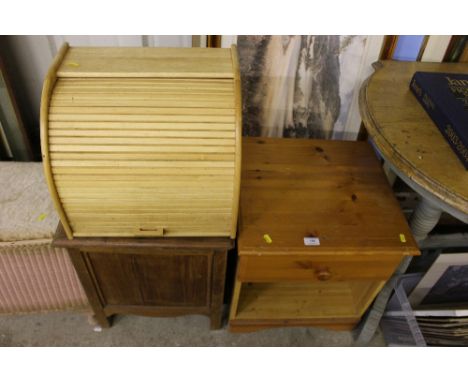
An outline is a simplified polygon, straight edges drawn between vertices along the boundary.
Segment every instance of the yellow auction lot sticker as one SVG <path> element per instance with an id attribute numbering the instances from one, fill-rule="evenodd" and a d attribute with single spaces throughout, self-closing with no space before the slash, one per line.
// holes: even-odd
<path id="1" fill-rule="evenodd" d="M 266 243 L 270 244 L 272 243 L 272 239 L 271 238 L 268 234 L 264 234 L 263 236 L 263 240 L 264 239 Z"/>

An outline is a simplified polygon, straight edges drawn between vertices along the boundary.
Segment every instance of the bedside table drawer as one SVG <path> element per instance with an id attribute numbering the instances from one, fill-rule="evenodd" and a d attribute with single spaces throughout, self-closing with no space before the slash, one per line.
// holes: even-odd
<path id="1" fill-rule="evenodd" d="M 338 281 L 361 280 L 384 280 L 390 277 L 402 259 L 402 256 L 382 256 L 380 260 L 373 259 L 368 256 L 317 256 L 281 255 L 273 255 L 269 256 L 240 256 L 237 277 L 238 281 L 255 282 L 301 281 Z"/>

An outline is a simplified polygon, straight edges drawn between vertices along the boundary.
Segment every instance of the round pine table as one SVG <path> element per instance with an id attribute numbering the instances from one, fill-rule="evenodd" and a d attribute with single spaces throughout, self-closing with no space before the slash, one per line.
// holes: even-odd
<path id="1" fill-rule="evenodd" d="M 375 71 L 362 86 L 359 100 L 360 112 L 371 142 L 383 158 L 391 170 L 421 196 L 421 200 L 411 218 L 410 225 L 415 239 L 421 243 L 438 222 L 442 212 L 446 212 L 465 223 L 468 223 L 468 173 L 441 133 L 411 91 L 409 85 L 414 72 L 421 71 L 456 73 L 468 73 L 468 63 L 436 63 L 380 61 L 374 64 Z"/>

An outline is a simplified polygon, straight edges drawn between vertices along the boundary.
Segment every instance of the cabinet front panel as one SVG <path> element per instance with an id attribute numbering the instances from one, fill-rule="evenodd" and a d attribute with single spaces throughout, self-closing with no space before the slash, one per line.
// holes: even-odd
<path id="1" fill-rule="evenodd" d="M 105 305 L 109 304 L 113 305 L 118 304 L 141 305 L 143 301 L 139 287 L 138 278 L 134 271 L 133 260 L 132 256 L 127 254 L 113 253 L 99 253 L 94 252 L 86 254 L 92 273 L 96 280 L 98 288 Z"/>
<path id="2" fill-rule="evenodd" d="M 147 255 L 116 253 L 104 253 L 95 252 L 86 254 L 100 293 L 105 305 L 117 305 L 176 306 L 207 306 L 210 274 L 210 263 L 212 258 L 209 254 L 205 255 Z"/>
<path id="3" fill-rule="evenodd" d="M 164 306 L 206 306 L 208 303 L 208 283 L 209 275 L 208 260 L 211 258 L 207 256 L 200 256 L 160 255 L 158 256 L 134 256 L 135 264 L 135 271 L 140 282 L 140 288 L 143 300 L 145 304 Z"/>

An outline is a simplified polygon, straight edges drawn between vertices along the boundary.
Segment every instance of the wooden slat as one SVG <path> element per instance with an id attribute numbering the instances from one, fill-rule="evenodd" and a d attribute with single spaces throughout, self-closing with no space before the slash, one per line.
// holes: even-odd
<path id="1" fill-rule="evenodd" d="M 103 129 L 116 130 L 120 129 L 129 130 L 151 130 L 155 131 L 166 130 L 186 130 L 209 131 L 217 131 L 224 130 L 233 131 L 233 123 L 167 123 L 145 122 L 93 122 L 58 122 L 50 121 L 49 124 L 51 130 L 56 129 Z"/>
<path id="2" fill-rule="evenodd" d="M 77 78 L 69 77 L 67 78 L 59 78 L 55 84 L 61 89 L 83 89 L 81 88 L 99 89 L 104 87 L 119 88 L 159 88 L 178 89 L 185 88 L 208 89 L 231 90 L 233 85 L 233 79 L 209 78 L 133 78 L 129 77 L 107 78 Z"/>
<path id="3" fill-rule="evenodd" d="M 221 220 L 230 218 L 230 213 L 222 213 L 205 211 L 205 212 L 198 214 L 189 213 L 185 212 L 179 213 L 170 212 L 157 214 L 144 212 L 130 213 L 118 213 L 100 214 L 92 211 L 86 212 L 76 212 L 72 215 L 76 217 L 75 221 L 80 221 L 80 219 L 91 220 L 90 224 L 97 223 L 103 221 L 111 223 L 120 224 L 124 221 L 131 222 L 140 220 L 143 222 L 152 221 L 156 222 L 173 221 L 177 222 L 202 221 L 210 222 L 215 217 L 221 218 Z"/>
<path id="4" fill-rule="evenodd" d="M 157 198 L 162 195 L 164 196 L 173 193 L 177 193 L 181 195 L 190 195 L 188 194 L 198 195 L 205 194 L 209 198 L 217 197 L 218 198 L 224 198 L 228 199 L 232 197 L 232 190 L 228 189 L 229 185 L 221 184 L 208 189 L 200 185 L 187 184 L 175 185 L 160 185 L 156 183 L 145 187 L 142 184 L 136 183 L 124 186 L 124 182 L 115 184 L 114 182 L 106 187 L 104 183 L 93 187 L 87 184 L 65 183 L 58 183 L 57 187 L 63 194 L 63 200 L 66 197 L 74 197 L 74 195 L 92 198 L 92 195 L 101 195 L 106 193 L 109 186 L 118 188 L 119 192 L 113 192 L 112 195 L 116 195 L 132 194 L 136 192 L 143 195 L 149 195 L 150 197 Z"/>
<path id="5" fill-rule="evenodd" d="M 220 100 L 227 102 L 232 102 L 233 98 L 233 94 L 210 94 L 206 93 L 200 94 L 194 94 L 187 92 L 155 93 L 120 93 L 117 89 L 115 91 L 103 94 L 103 93 L 54 93 L 51 101 L 57 102 L 60 101 L 95 101 L 98 103 L 102 100 L 109 100 L 113 101 L 118 100 L 130 101 L 139 100 L 145 101 L 146 100 L 164 100 L 173 101 L 176 103 L 184 101 L 200 101 L 207 102 Z"/>
<path id="6" fill-rule="evenodd" d="M 79 189 L 84 188 L 118 187 L 118 189 L 139 187 L 143 190 L 154 188 L 154 187 L 171 189 L 182 188 L 200 188 L 206 191 L 213 189 L 224 189 L 232 192 L 232 189 L 228 188 L 233 185 L 231 181 L 214 180 L 209 183 L 205 181 L 192 181 L 182 180 L 178 181 L 177 178 L 171 178 L 171 180 L 159 180 L 158 178 L 152 179 L 141 179 L 137 180 L 127 179 L 123 176 L 118 180 L 81 180 L 74 176 L 73 178 L 63 179 L 61 178 L 57 179 L 57 186 L 64 188 L 75 188 Z"/>
<path id="7" fill-rule="evenodd" d="M 220 175 L 233 175 L 233 169 L 227 168 L 125 168 L 89 167 L 58 167 L 53 169 L 53 174 L 131 174 L 136 174 L 159 175 L 159 174 L 174 175 L 180 174 L 181 175 L 201 175 L 205 174 Z"/>
<path id="8" fill-rule="evenodd" d="M 123 94 L 132 93 L 178 93 L 209 94 L 213 93 L 218 94 L 229 94 L 233 95 L 233 88 L 232 83 L 220 84 L 207 84 L 201 83 L 197 85 L 191 85 L 182 83 L 178 84 L 139 83 L 129 84 L 126 85 L 118 81 L 105 84 L 89 84 L 77 83 L 73 85 L 67 84 L 63 84 L 60 79 L 55 88 L 54 94 L 83 94 L 81 93 L 97 94 L 108 93 L 116 91 Z"/>
<path id="9" fill-rule="evenodd" d="M 154 83 L 161 84 L 165 83 L 170 84 L 228 84 L 232 83 L 232 78 L 211 78 L 207 77 L 203 78 L 171 77 L 172 78 L 156 77 L 149 77 L 145 78 L 135 77 L 104 77 L 100 78 L 92 77 L 87 78 L 85 77 L 63 77 L 58 79 L 62 84 L 86 84 L 109 83 L 116 83 L 116 82 L 124 84 L 139 83 L 147 83 L 149 84 Z"/>
<path id="10" fill-rule="evenodd" d="M 232 66 L 229 49 L 216 49 L 216 53 L 200 48 L 91 48 L 70 48 L 57 72 L 58 77 L 174 77 L 223 78 L 232 78 Z"/>
<path id="11" fill-rule="evenodd" d="M 66 211 L 72 213 L 72 212 L 91 213 L 111 213 L 129 214 L 141 212 L 154 214 L 163 213 L 199 213 L 203 214 L 206 210 L 206 205 L 193 205 L 188 203 L 184 206 L 174 205 L 168 205 L 152 206 L 150 205 L 143 207 L 139 205 L 126 206 L 96 206 L 92 207 L 90 206 L 66 205 Z M 219 207 L 211 207 L 209 212 L 224 214 L 231 214 L 231 209 L 228 204 L 226 204 Z"/>
<path id="12" fill-rule="evenodd" d="M 160 213 L 156 214 L 152 213 L 111 213 L 103 215 L 103 214 L 87 212 L 76 212 L 70 213 L 75 222 L 86 221 L 90 221 L 90 224 L 98 225 L 101 222 L 105 222 L 111 224 L 121 225 L 122 221 L 129 222 L 139 222 L 143 223 L 150 222 L 164 224 L 164 222 L 183 222 L 192 221 L 193 223 L 213 221 L 226 222 L 231 218 L 231 213 L 223 213 L 213 212 L 207 213 L 206 211 L 203 213 L 195 214 L 186 212 L 178 213 L 171 212 L 167 213 Z"/>
<path id="13" fill-rule="evenodd" d="M 110 174 L 106 175 L 90 174 L 79 174 L 67 175 L 62 174 L 56 176 L 56 180 L 66 180 L 89 181 L 120 181 L 124 180 L 129 182 L 152 181 L 143 174 Z M 231 182 L 232 180 L 231 175 L 190 175 L 173 177 L 171 174 L 166 175 L 161 175 L 151 180 L 163 183 L 180 182 L 197 182 L 210 184 L 217 181 L 222 182 Z"/>
<path id="14" fill-rule="evenodd" d="M 164 228 L 164 237 L 219 237 L 228 236 L 228 228 L 224 231 L 220 230 L 220 227 L 213 227 L 208 226 L 204 227 L 196 227 L 170 228 Z M 105 228 L 105 227 L 100 230 L 82 230 L 79 228 L 75 229 L 74 236 L 77 237 L 142 237 L 131 230 L 127 232 L 121 229 L 114 232 Z"/>
<path id="15" fill-rule="evenodd" d="M 89 225 L 83 222 L 75 222 L 71 224 L 75 231 L 80 231 L 95 232 L 100 230 L 110 232 L 122 232 L 121 236 L 128 236 L 124 234 L 124 232 L 131 233 L 139 230 L 142 225 L 146 227 L 156 226 L 157 227 L 164 228 L 166 237 L 166 232 L 180 230 L 178 231 L 189 230 L 203 232 L 203 230 L 209 230 L 222 231 L 230 228 L 228 223 L 220 224 L 216 226 L 207 222 L 195 222 L 191 223 L 175 222 L 167 224 L 164 224 L 160 222 L 143 222 L 141 225 L 136 222 L 129 222 L 125 224 L 110 224 L 106 222 L 102 222 L 97 224 Z M 211 236 L 210 234 L 205 236 Z"/>
<path id="16" fill-rule="evenodd" d="M 69 198 L 104 198 L 108 197 L 119 198 L 126 198 L 129 194 L 138 193 L 138 197 L 136 199 L 140 200 L 147 199 L 151 200 L 155 198 L 171 198 L 173 193 L 177 193 L 179 198 L 199 198 L 205 196 L 205 198 L 221 199 L 225 199 L 229 200 L 232 196 L 232 191 L 224 189 L 216 189 L 206 190 L 198 188 L 173 188 L 173 189 L 154 187 L 153 189 L 144 189 L 137 187 L 122 188 L 110 190 L 105 188 L 90 189 L 86 188 L 77 189 L 73 188 L 66 188 L 58 186 L 62 200 Z"/>
<path id="17" fill-rule="evenodd" d="M 200 82 L 197 84 L 191 84 L 183 82 L 179 83 L 169 83 L 147 82 L 146 80 L 142 80 L 139 82 L 125 83 L 115 79 L 110 82 L 90 83 L 83 81 L 70 84 L 71 83 L 63 83 L 63 79 L 60 79 L 56 86 L 57 93 L 78 93 L 87 92 L 100 93 L 98 92 L 117 89 L 125 92 L 166 91 L 176 91 L 211 92 L 228 92 L 233 93 L 232 81 L 217 84 L 215 83 L 210 83 Z"/>
<path id="18" fill-rule="evenodd" d="M 206 193 L 217 192 L 222 191 L 226 193 L 232 194 L 232 189 L 229 189 L 230 183 L 226 182 L 219 182 L 209 185 L 205 183 L 174 182 L 169 183 L 165 182 L 159 182 L 156 180 L 151 180 L 146 183 L 141 181 L 137 182 L 129 182 L 127 181 L 113 182 L 104 181 L 92 183 L 94 182 L 71 181 L 65 181 L 61 180 L 57 182 L 57 186 L 61 189 L 68 190 L 81 190 L 85 191 L 90 190 L 100 190 L 101 192 L 110 186 L 119 190 L 131 191 L 134 192 L 135 188 L 139 189 L 143 192 L 151 192 L 155 190 L 162 190 L 159 192 L 177 191 L 191 191 L 195 190 Z"/>
<path id="19" fill-rule="evenodd" d="M 107 130 L 87 130 L 83 129 L 77 130 L 56 129 L 49 131 L 49 136 L 54 137 L 108 137 L 112 134 L 112 137 L 154 137 L 177 138 L 179 137 L 184 138 L 235 138 L 235 133 L 226 131 L 222 132 L 208 131 L 153 131 L 143 130 L 121 131 L 118 130 L 111 133 Z"/>
<path id="20" fill-rule="evenodd" d="M 147 161 L 156 160 L 185 161 L 233 161 L 234 154 L 199 153 L 142 153 L 138 152 L 134 153 L 99 153 L 77 152 L 52 152 L 49 157 L 53 160 L 90 160 L 94 159 L 99 160 L 147 160 Z"/>
<path id="21" fill-rule="evenodd" d="M 85 109 L 78 107 L 49 107 L 49 114 L 119 114 L 123 115 L 127 114 L 148 115 L 154 114 L 157 115 L 230 115 L 234 116 L 235 110 L 233 109 L 201 108 L 155 108 L 133 107 L 109 107 L 99 107 L 85 108 Z"/>
<path id="22" fill-rule="evenodd" d="M 209 146 L 234 146 L 234 139 L 218 139 L 214 138 L 212 139 L 208 138 L 204 139 L 190 138 L 142 138 L 99 137 L 50 137 L 49 141 L 51 145 L 74 145 L 78 144 L 91 145 L 101 145 L 105 144 L 112 145 L 137 145 L 141 146 L 154 145 L 186 145 Z"/>
<path id="23" fill-rule="evenodd" d="M 204 199 L 196 199 L 192 200 L 187 198 L 183 199 L 177 199 L 173 200 L 165 198 L 158 198 L 157 203 L 153 200 L 144 201 L 148 206 L 148 212 L 155 211 L 179 211 L 186 212 L 185 206 L 196 206 L 195 210 L 206 210 L 213 206 L 219 209 L 229 208 L 230 200 L 224 199 L 212 199 L 213 204 L 210 203 L 210 200 Z M 79 199 L 72 199 L 68 198 L 63 201 L 66 211 L 92 212 L 103 206 L 105 206 L 113 210 L 119 206 L 123 209 L 118 212 L 122 212 L 129 209 L 135 209 L 135 211 L 144 211 L 138 208 L 142 204 L 140 200 L 120 199 L 113 200 L 113 203 L 106 203 L 106 200 L 94 198 L 96 199 L 85 198 L 85 200 Z"/>
<path id="24" fill-rule="evenodd" d="M 70 48 L 70 50 L 74 55 L 72 56 L 85 58 L 88 57 L 102 57 L 108 60 L 119 58 L 128 59 L 130 56 L 138 59 L 147 59 L 163 57 L 172 59 L 176 58 L 179 60 L 189 60 L 196 57 L 209 58 L 216 60 L 229 60 L 229 49 L 217 49 L 209 50 L 202 48 L 178 48 L 166 47 L 160 48 L 136 47 L 80 47 L 78 48 Z M 69 59 L 70 55 L 65 58 Z"/>
<path id="25" fill-rule="evenodd" d="M 93 232 L 103 232 L 116 233 L 120 232 L 122 236 L 129 236 L 126 234 L 137 231 L 141 228 L 164 228 L 164 236 L 170 236 L 165 234 L 171 232 L 194 231 L 202 232 L 204 231 L 208 233 L 206 236 L 217 236 L 209 233 L 212 232 L 217 232 L 229 230 L 229 223 L 224 222 L 217 225 L 207 222 L 172 222 L 168 223 L 160 222 L 141 222 L 141 223 L 129 221 L 119 225 L 110 224 L 107 222 L 100 222 L 89 227 L 85 222 L 75 222 L 71 225 L 74 231 Z M 100 235 L 104 237 L 112 235 Z M 180 236 L 190 236 L 186 235 L 180 234 Z M 221 236 L 229 236 L 225 234 Z"/>
<path id="26" fill-rule="evenodd" d="M 150 203 L 155 199 L 161 202 L 164 200 L 170 203 L 173 201 L 187 200 L 198 201 L 209 200 L 207 199 L 222 201 L 230 201 L 232 197 L 232 193 L 227 192 L 224 190 L 214 190 L 210 192 L 203 192 L 198 189 L 192 190 L 172 190 L 169 192 L 162 190 L 155 192 L 140 193 L 138 197 L 134 200 L 143 201 Z M 103 189 L 96 191 L 93 190 L 89 191 L 79 190 L 81 191 L 60 189 L 62 194 L 61 197 L 64 202 L 72 203 L 72 201 L 82 199 L 82 203 L 81 206 L 85 206 L 88 201 L 106 199 L 105 192 Z M 111 197 L 116 200 L 123 201 L 132 199 L 128 197 L 128 193 L 120 192 L 108 193 L 107 198 Z M 177 192 L 178 194 L 177 198 L 171 198 L 170 192 Z M 173 207 L 179 208 L 178 203 L 174 203 Z M 132 190 L 134 194 L 137 191 Z"/>
<path id="27" fill-rule="evenodd" d="M 171 211 L 175 209 L 181 209 L 175 201 L 181 201 L 185 200 L 190 201 L 206 201 L 205 208 L 209 211 L 210 204 L 207 198 L 209 197 L 213 200 L 228 202 L 232 200 L 232 195 L 225 192 L 206 194 L 204 199 L 202 194 L 196 189 L 193 193 L 185 192 L 186 193 L 179 192 L 178 198 L 171 198 L 169 194 L 165 194 L 164 192 L 144 194 L 135 199 L 142 203 L 150 203 L 155 199 L 169 203 L 173 203 Z M 63 190 L 63 195 L 61 195 L 63 202 L 71 203 L 77 201 L 75 205 L 84 207 L 89 204 L 92 205 L 93 201 L 104 200 L 106 199 L 102 192 L 93 194 L 81 192 L 82 193 L 72 192 L 68 193 Z M 125 205 L 125 202 L 132 202 L 131 198 L 128 197 L 128 194 L 118 193 L 115 194 L 109 193 L 106 198 L 112 198 L 116 201 Z M 93 213 L 95 208 L 90 208 L 88 212 Z"/>
<path id="28" fill-rule="evenodd" d="M 127 152 L 138 152 L 142 153 L 149 152 L 161 152 L 159 153 L 169 152 L 178 153 L 176 152 L 191 153 L 235 153 L 235 147 L 227 146 L 152 146 L 144 146 L 132 145 L 134 146 L 120 145 L 113 146 L 105 145 L 50 145 L 50 152 Z"/>
<path id="29" fill-rule="evenodd" d="M 178 122 L 213 123 L 233 123 L 235 120 L 234 116 L 226 115 L 162 115 L 128 114 L 49 114 L 49 121 L 57 122 L 62 121 L 69 122 L 76 121 L 99 122 L 99 121 L 106 122 L 110 122 L 114 121 L 119 122 Z"/>
<path id="30" fill-rule="evenodd" d="M 75 236 L 138 236 L 139 223 L 144 222 L 151 226 L 146 234 L 153 232 L 171 236 L 232 236 L 233 227 L 232 209 L 237 152 L 239 145 L 240 101 L 234 97 L 240 91 L 234 79 L 232 58 L 230 49 L 216 51 L 184 49 L 143 49 L 71 48 L 57 72 L 57 81 L 47 109 L 48 137 L 48 153 L 53 177 L 64 209 L 71 217 L 70 223 Z"/>
<path id="31" fill-rule="evenodd" d="M 72 226 L 76 227 L 80 225 L 84 229 L 89 230 L 107 227 L 111 230 L 116 230 L 134 227 L 146 226 L 148 227 L 152 225 L 160 227 L 171 227 L 173 228 L 186 226 L 197 227 L 215 227 L 214 223 L 217 219 L 207 217 L 202 214 L 187 214 L 171 220 L 161 218 L 160 220 L 153 220 L 150 218 L 146 220 L 139 220 L 135 218 L 134 220 L 128 220 L 133 215 L 129 214 L 127 216 L 121 217 L 114 221 L 108 220 L 94 220 L 90 221 L 88 217 L 83 220 L 72 219 Z M 224 227 L 229 227 L 229 222 L 230 216 L 226 215 L 215 224 L 219 225 L 217 229 L 224 229 Z M 171 217 L 175 214 L 166 214 Z"/>
<path id="32" fill-rule="evenodd" d="M 169 200 L 161 198 L 155 198 L 147 202 L 144 207 L 147 208 L 147 211 L 166 209 L 181 209 L 186 208 L 205 209 L 212 206 L 215 208 L 228 208 L 230 205 L 230 200 L 222 199 L 193 199 L 189 200 L 185 199 L 177 199 Z M 138 211 L 142 210 L 142 205 L 137 199 L 117 200 L 88 199 L 84 200 L 80 198 L 68 198 L 63 201 L 66 210 L 75 210 L 77 209 L 89 211 L 90 210 L 108 208 L 112 210 L 117 209 L 121 212 L 126 208 Z"/>
<path id="33" fill-rule="evenodd" d="M 195 98 L 206 99 L 212 99 L 218 97 L 225 99 L 232 98 L 234 95 L 232 89 L 219 91 L 215 89 L 190 89 L 179 88 L 169 89 L 149 88 L 151 87 L 137 89 L 131 88 L 114 88 L 100 87 L 102 88 L 88 89 L 81 88 L 80 91 L 67 90 L 67 91 L 60 90 L 54 91 L 54 97 L 57 99 L 74 99 L 81 98 L 85 99 L 89 98 L 93 99 L 104 98 L 109 98 L 113 99 L 119 97 L 119 98 L 128 99 L 162 98 L 167 97 L 170 99 L 179 98 L 187 98 L 191 99 Z"/>
<path id="34" fill-rule="evenodd" d="M 228 207 L 230 201 L 225 198 L 194 198 L 190 199 L 178 198 L 171 199 L 160 197 L 148 201 L 145 205 L 150 211 L 153 208 L 160 209 L 161 207 L 178 209 L 190 206 L 201 208 L 206 208 L 212 206 L 218 208 L 223 208 Z M 141 205 L 139 199 L 124 198 L 109 200 L 110 199 L 104 200 L 101 198 L 88 198 L 84 199 L 78 198 L 67 198 L 63 200 L 63 202 L 66 208 L 102 208 L 106 207 L 113 208 L 134 208 L 138 210 Z"/>
<path id="35" fill-rule="evenodd" d="M 109 197 L 102 194 L 90 197 L 71 197 L 63 198 L 63 202 L 66 204 L 71 204 L 84 206 L 89 205 L 110 204 L 114 203 L 119 204 L 126 201 L 125 205 L 133 205 L 138 204 L 141 200 L 145 200 L 147 204 L 151 205 L 155 204 L 172 205 L 176 207 L 180 205 L 181 202 L 189 202 L 202 204 L 209 208 L 211 202 L 217 201 L 223 204 L 231 201 L 231 195 L 211 196 L 206 194 L 202 195 L 192 195 L 188 196 L 184 195 L 176 195 L 160 194 L 157 198 L 153 195 L 149 197 L 145 195 L 139 195 L 132 197 L 132 195 L 126 195 L 113 198 L 112 203 L 108 202 Z"/>
<path id="36" fill-rule="evenodd" d="M 232 109 L 234 106 L 234 102 L 232 99 L 224 100 L 218 100 L 214 99 L 210 100 L 185 99 L 181 100 L 175 99 L 171 100 L 163 99 L 124 99 L 120 98 L 114 99 L 84 99 L 70 100 L 58 99 L 52 98 L 50 104 L 52 107 L 59 106 L 79 106 L 83 107 L 108 106 L 125 106 L 132 107 L 130 106 L 147 107 L 171 107 L 178 108 L 180 107 L 185 108 L 189 107 L 198 108 L 217 108 Z"/>
<path id="37" fill-rule="evenodd" d="M 130 161 L 116 160 L 112 161 L 108 160 L 52 160 L 52 167 L 112 167 L 119 168 L 125 167 L 132 168 L 234 168 L 234 163 L 230 162 L 214 161 L 209 162 L 205 161 L 197 162 L 199 161 Z"/>

